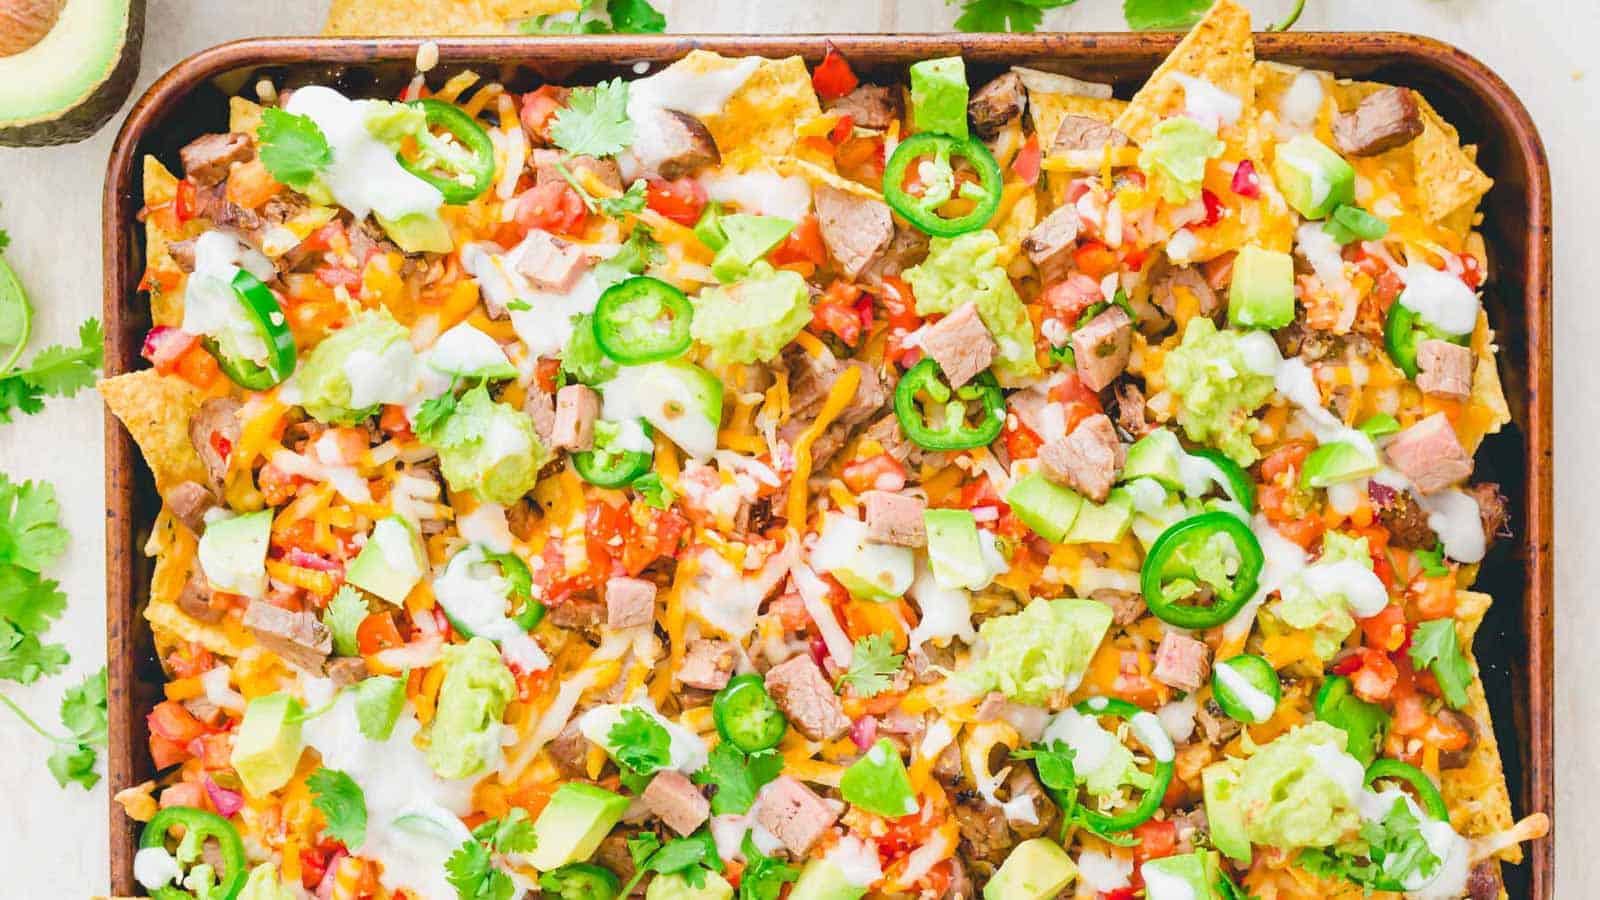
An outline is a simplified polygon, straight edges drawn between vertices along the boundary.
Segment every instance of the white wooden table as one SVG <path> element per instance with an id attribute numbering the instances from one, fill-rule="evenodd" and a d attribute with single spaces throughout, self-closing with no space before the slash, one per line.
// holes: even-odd
<path id="1" fill-rule="evenodd" d="M 1559 842 L 1558 897 L 1594 896 L 1600 876 L 1600 819 L 1583 806 L 1600 776 L 1600 619 L 1589 593 L 1600 580 L 1600 558 L 1586 542 L 1600 533 L 1600 486 L 1591 442 L 1600 439 L 1600 308 L 1591 243 L 1600 243 L 1600 176 L 1594 168 L 1600 142 L 1600 73 L 1588 71 L 1600 38 L 1600 5 L 1590 0 L 1310 0 L 1301 29 L 1413 31 L 1455 43 L 1489 63 L 1521 94 L 1542 130 L 1554 171 L 1558 257 L 1556 318 L 1558 589 L 1557 641 Z M 7 258 L 23 276 L 37 307 L 35 345 L 72 340 L 79 321 L 100 311 L 100 195 L 105 159 L 120 117 L 92 140 L 66 148 L 0 151 L 0 224 L 13 235 Z M 54 573 L 72 600 L 53 637 L 66 642 L 74 658 L 71 672 L 26 689 L 1 687 L 42 720 L 53 723 L 62 689 L 104 661 L 102 407 L 91 391 L 71 401 L 51 401 L 43 414 L 0 428 L 0 469 L 16 479 L 43 478 L 56 485 L 73 543 Z M 43 767 L 48 745 L 0 712 L 0 846 L 8 863 L 0 880 L 0 898 L 81 897 L 107 887 L 107 800 L 104 784 L 92 792 L 58 789 Z M 947 29 L 958 11 L 941 0 L 657 0 L 674 31 L 756 32 L 934 31 Z M 320 32 L 327 0 L 150 0 L 139 88 L 189 53 L 236 37 Z M 1059 30 L 1121 30 L 1119 0 L 1078 0 L 1077 5 L 1050 13 L 1045 26 Z M 1280 15 L 1290 0 L 1251 0 L 1261 23 Z"/>

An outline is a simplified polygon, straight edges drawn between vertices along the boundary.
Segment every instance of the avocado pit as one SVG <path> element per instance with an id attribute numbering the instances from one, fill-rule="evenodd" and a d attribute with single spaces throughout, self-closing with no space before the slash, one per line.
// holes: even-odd
<path id="1" fill-rule="evenodd" d="M 54 27 L 67 0 L 0 0 L 0 57 L 15 55 L 29 49 L 40 42 Z"/>

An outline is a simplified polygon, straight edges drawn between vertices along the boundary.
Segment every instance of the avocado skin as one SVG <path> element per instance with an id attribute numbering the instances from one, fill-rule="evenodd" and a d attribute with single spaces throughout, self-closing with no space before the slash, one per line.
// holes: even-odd
<path id="1" fill-rule="evenodd" d="M 0 146 L 28 147 L 57 145 L 77 142 L 92 136 L 118 111 L 130 92 L 139 73 L 146 4 L 145 0 L 129 0 L 129 12 L 123 43 L 116 66 L 92 93 L 76 105 L 58 112 L 55 118 L 20 126 L 0 127 Z"/>

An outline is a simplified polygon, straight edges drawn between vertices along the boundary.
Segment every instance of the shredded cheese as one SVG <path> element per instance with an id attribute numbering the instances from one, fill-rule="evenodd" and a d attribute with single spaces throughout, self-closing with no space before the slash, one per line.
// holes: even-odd
<path id="1" fill-rule="evenodd" d="M 794 446 L 795 464 L 790 484 L 786 510 L 789 523 L 796 528 L 803 527 L 808 490 L 807 485 L 812 465 L 811 448 L 820 435 L 842 412 L 847 404 L 853 399 L 860 382 L 861 374 L 858 366 L 845 367 L 832 386 L 816 419 L 798 438 Z"/>

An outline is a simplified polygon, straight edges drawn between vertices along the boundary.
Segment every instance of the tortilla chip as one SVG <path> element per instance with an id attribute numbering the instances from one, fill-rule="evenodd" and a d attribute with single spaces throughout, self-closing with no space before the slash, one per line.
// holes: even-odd
<path id="1" fill-rule="evenodd" d="M 1472 387 L 1465 415 L 1460 418 L 1457 429 L 1464 448 L 1473 454 L 1487 435 L 1498 433 L 1504 425 L 1511 421 L 1511 415 L 1498 371 L 1494 334 L 1488 323 L 1486 313 L 1480 311 L 1479 320 L 1471 339 L 1471 345 L 1476 361 L 1474 366 Z"/>
<path id="2" fill-rule="evenodd" d="M 1217 0 L 1205 17 L 1196 25 L 1155 72 L 1113 124 L 1136 142 L 1142 144 L 1149 138 L 1158 122 L 1181 112 L 1186 104 L 1183 85 L 1171 74 L 1181 73 L 1206 80 L 1219 89 L 1239 98 L 1247 111 L 1254 107 L 1254 49 L 1249 10 L 1232 0 Z"/>
<path id="3" fill-rule="evenodd" d="M 241 627 L 231 628 L 224 624 L 207 624 L 194 619 L 171 602 L 153 600 L 145 609 L 145 616 L 152 626 L 158 652 L 162 654 L 182 643 L 198 643 L 214 654 L 232 659 L 239 656 L 252 645 L 249 636 Z"/>
<path id="4" fill-rule="evenodd" d="M 1460 143 L 1458 133 L 1427 102 L 1420 94 L 1416 94 L 1421 110 L 1424 129 L 1411 145 L 1414 156 L 1415 179 L 1421 198 L 1424 216 L 1427 221 L 1439 222 L 1459 213 L 1462 208 L 1473 209 L 1494 183 L 1476 164 L 1472 156 Z"/>
<path id="5" fill-rule="evenodd" d="M 1328 98 L 1337 96 L 1336 89 L 1337 81 L 1331 73 L 1321 70 L 1311 69 L 1270 61 L 1257 61 L 1253 67 L 1254 101 L 1259 111 L 1269 111 L 1276 115 L 1280 109 L 1284 97 L 1302 73 L 1309 71 L 1317 76 L 1322 85 L 1324 93 L 1323 107 L 1318 112 L 1318 123 L 1328 121 L 1325 117 L 1332 112 L 1328 107 Z"/>
<path id="6" fill-rule="evenodd" d="M 1127 102 L 1113 98 L 1099 98 L 1090 96 L 1029 91 L 1028 96 L 1028 106 L 1035 133 L 1039 135 L 1041 147 L 1047 154 L 1050 150 L 1061 123 L 1067 115 L 1083 116 L 1109 123 L 1114 121 L 1128 106 Z"/>
<path id="7" fill-rule="evenodd" d="M 254 135 L 262 119 L 263 107 L 259 104 L 238 96 L 234 96 L 229 98 L 229 131 L 236 133 L 246 133 Z"/>
<path id="8" fill-rule="evenodd" d="M 160 374 L 151 368 L 102 380 L 97 387 L 107 406 L 123 423 L 135 440 L 154 475 L 158 491 L 164 495 L 172 487 L 185 481 L 206 482 L 206 471 L 188 436 L 189 421 L 206 397 L 204 393 L 176 376 Z"/>
<path id="9" fill-rule="evenodd" d="M 1514 821 L 1499 750 L 1476 659 L 1472 649 L 1473 638 L 1493 600 L 1490 595 L 1462 590 L 1457 594 L 1458 640 L 1476 677 L 1468 687 L 1468 706 L 1460 712 L 1472 718 L 1477 730 L 1477 742 L 1465 767 L 1441 771 L 1440 790 L 1452 813 L 1452 825 L 1459 833 L 1468 838 L 1486 835 L 1512 828 Z M 1515 864 L 1522 861 L 1521 845 L 1513 844 L 1499 854 L 1500 858 Z"/>
<path id="10" fill-rule="evenodd" d="M 747 169 L 765 158 L 790 155 L 797 139 L 796 126 L 821 114 L 820 104 L 811 83 L 810 73 L 801 57 L 793 56 L 778 60 L 761 60 L 750 76 L 729 98 L 720 111 L 700 117 L 714 138 L 725 164 Z M 697 49 L 672 65 L 668 70 L 681 70 L 693 74 L 721 72 L 745 63 L 740 60 Z"/>
<path id="11" fill-rule="evenodd" d="M 538 15 L 575 12 L 583 8 L 583 0 L 332 0 L 324 32 L 328 35 L 463 35 L 512 33 L 514 21 Z"/>
<path id="12" fill-rule="evenodd" d="M 814 185 L 823 184 L 865 199 L 882 201 L 883 197 L 880 191 L 856 181 L 841 176 L 813 162 L 792 157 L 782 157 L 774 161 L 773 166 L 775 172 L 780 175 L 803 177 Z"/>
<path id="13" fill-rule="evenodd" d="M 1018 195 L 1008 209 L 1003 210 L 1003 216 L 994 229 L 1002 244 L 1014 253 L 1020 250 L 1020 243 L 1039 222 L 1037 193 L 1029 189 Z"/>
<path id="14" fill-rule="evenodd" d="M 182 318 L 181 284 L 186 276 L 168 251 L 168 244 L 193 235 L 186 233 L 171 233 L 160 226 L 171 217 L 147 216 L 145 222 L 146 269 L 151 274 L 165 277 L 147 278 L 153 322 L 159 325 L 177 326 Z M 154 156 L 146 155 L 143 161 L 143 197 L 146 208 L 155 208 L 174 202 L 179 179 Z M 191 219 L 192 227 L 198 232 L 201 223 Z"/>

